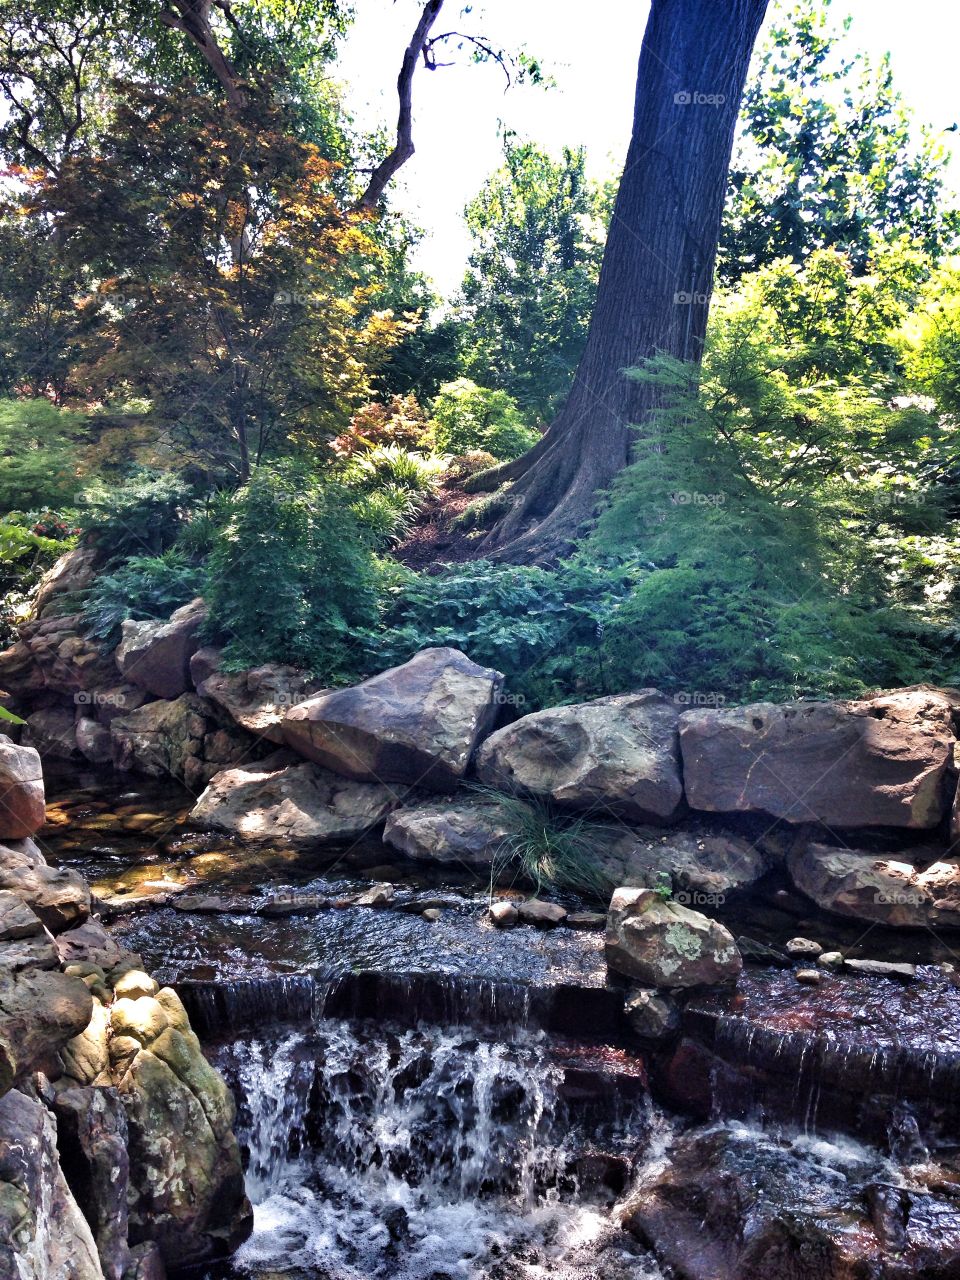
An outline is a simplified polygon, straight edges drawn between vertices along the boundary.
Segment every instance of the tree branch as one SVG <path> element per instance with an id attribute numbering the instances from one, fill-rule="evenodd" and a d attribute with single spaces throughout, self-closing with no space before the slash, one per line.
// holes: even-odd
<path id="1" fill-rule="evenodd" d="M 413 156 L 415 149 L 412 134 L 412 83 L 417 64 L 426 47 L 430 30 L 442 7 L 443 0 L 427 0 L 410 42 L 404 54 L 397 83 L 399 104 L 396 145 L 374 170 L 366 188 L 356 205 L 357 210 L 371 211 L 375 208 L 387 185 L 399 169 Z"/>
<path id="2" fill-rule="evenodd" d="M 221 48 L 210 21 L 214 0 L 170 0 L 171 8 L 162 10 L 160 17 L 164 25 L 182 32 L 196 47 L 222 88 L 230 106 L 238 110 L 243 108 L 247 101 L 247 90 L 236 70 Z M 222 10 L 230 21 L 234 20 L 230 5 L 224 0 L 216 0 L 217 7 Z"/>

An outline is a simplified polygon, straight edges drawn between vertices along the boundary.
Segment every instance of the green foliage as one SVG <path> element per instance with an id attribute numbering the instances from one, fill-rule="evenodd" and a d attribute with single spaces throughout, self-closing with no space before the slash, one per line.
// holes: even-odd
<path id="1" fill-rule="evenodd" d="M 204 570 L 192 563 L 178 550 L 172 549 L 158 556 L 135 555 L 108 572 L 101 573 L 83 601 L 81 611 L 88 633 L 103 642 L 105 648 L 112 648 L 119 642 L 122 623 L 126 620 L 166 619 L 175 610 L 202 593 L 205 583 Z"/>
<path id="2" fill-rule="evenodd" d="M 59 409 L 47 400 L 41 398 L 24 400 L 0 400 L 0 511 L 55 508 L 70 504 L 76 496 L 81 483 L 78 472 L 77 438 L 84 419 L 84 415 Z"/>
<path id="3" fill-rule="evenodd" d="M 491 895 L 494 883 L 516 868 L 527 880 L 532 881 L 538 894 L 545 889 L 576 892 L 606 905 L 615 886 L 602 869 L 600 858 L 604 837 L 609 840 L 610 829 L 582 818 L 559 812 L 543 801 L 535 798 L 521 799 L 478 788 L 480 794 L 495 795 L 510 831 L 498 845 L 491 867 Z"/>
<path id="4" fill-rule="evenodd" d="M 357 453 L 343 472 L 344 482 L 368 491 L 387 486 L 422 495 L 434 488 L 445 467 L 444 458 L 422 454 L 395 444 L 375 446 Z"/>
<path id="5" fill-rule="evenodd" d="M 933 397 L 939 409 L 956 421 L 960 418 L 960 267 L 952 263 L 932 277 L 924 293 L 923 303 L 910 326 L 910 343 L 907 353 L 908 371 L 914 387 Z"/>
<path id="6" fill-rule="evenodd" d="M 574 559 L 551 571 L 535 566 L 496 565 L 480 561 L 432 575 L 402 574 L 388 591 L 383 628 L 370 638 L 370 664 L 380 670 L 405 661 L 424 646 L 449 645 L 460 649 L 477 662 L 505 673 L 508 702 L 525 710 L 606 692 L 597 630 L 638 577 L 635 568 L 613 568 Z"/>
<path id="7" fill-rule="evenodd" d="M 481 449 L 502 461 L 516 458 L 534 445 L 539 437 L 537 432 L 525 424 L 517 405 L 505 391 L 481 387 L 468 378 L 460 378 L 441 387 L 433 403 L 433 441 L 438 452 L 458 455 Z"/>
<path id="8" fill-rule="evenodd" d="M 828 25 L 828 4 L 821 0 L 798 0 L 772 28 L 765 44 L 758 50 L 741 106 L 740 142 L 732 163 L 727 209 L 721 238 L 719 276 L 727 284 L 783 256 L 800 264 L 817 248 L 834 247 L 848 254 L 856 272 L 864 272 L 877 244 L 904 235 L 933 262 L 955 242 L 960 228 L 960 214 L 944 200 L 944 151 L 926 130 L 914 140 L 910 116 L 894 86 L 889 55 L 874 66 L 862 53 L 847 57 Z"/>
<path id="9" fill-rule="evenodd" d="M 379 571 L 371 550 L 371 536 L 362 528 L 350 506 L 350 494 L 331 482 L 324 483 L 296 469 L 271 470 L 261 467 L 235 497 L 232 513 L 209 560 L 209 580 L 205 594 L 210 610 L 210 630 L 225 647 L 226 661 L 241 669 L 271 661 L 292 663 L 331 683 L 355 677 L 361 656 L 355 634 L 377 621 Z"/>
<path id="10" fill-rule="evenodd" d="M 16 623 L 29 615 L 33 594 L 42 576 L 53 564 L 57 558 L 71 547 L 73 530 L 69 525 L 48 513 L 15 513 L 0 519 L 0 646 L 4 647 L 13 640 Z"/>
<path id="11" fill-rule="evenodd" d="M 612 191 L 586 178 L 584 150 L 566 148 L 558 161 L 531 143 L 518 143 L 508 135 L 504 147 L 504 163 L 466 209 L 466 220 L 475 242 L 462 288 L 465 329 L 463 340 L 464 370 L 480 382 L 508 392 L 526 416 L 549 421 L 566 395 L 584 345 L 612 203 Z"/>
<path id="12" fill-rule="evenodd" d="M 141 468 L 134 471 L 120 484 L 109 486 L 101 481 L 90 486 L 83 495 L 83 505 L 79 519 L 80 526 L 94 536 L 97 543 L 110 558 L 125 558 L 144 554 L 156 556 L 173 544 L 180 530 L 185 508 L 193 495 L 190 484 L 178 473 Z"/>

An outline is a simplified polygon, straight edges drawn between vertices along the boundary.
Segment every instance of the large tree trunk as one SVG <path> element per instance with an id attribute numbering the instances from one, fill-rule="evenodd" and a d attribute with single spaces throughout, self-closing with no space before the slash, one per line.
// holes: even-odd
<path id="1" fill-rule="evenodd" d="M 587 342 L 567 403 L 542 440 L 527 456 L 499 470 L 497 480 L 514 480 L 507 513 L 484 539 L 480 553 L 492 558 L 521 561 L 550 560 L 569 547 L 595 509 L 598 494 L 628 462 L 634 426 L 642 426 L 658 403 L 656 389 L 625 377 L 624 371 L 660 351 L 691 362 L 701 357 L 735 123 L 752 50 L 768 0 L 653 0 L 639 61 L 633 133 L 611 223 Z"/>

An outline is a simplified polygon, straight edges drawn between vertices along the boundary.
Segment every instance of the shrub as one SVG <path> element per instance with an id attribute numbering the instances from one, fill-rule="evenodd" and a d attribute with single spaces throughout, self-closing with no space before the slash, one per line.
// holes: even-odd
<path id="1" fill-rule="evenodd" d="M 59 409 L 44 398 L 23 400 L 0 400 L 0 512 L 55 508 L 70 504 L 75 498 L 81 484 L 78 467 L 75 436 L 84 419 L 81 414 Z"/>
<path id="2" fill-rule="evenodd" d="M 98 544 L 108 556 L 120 559 L 131 556 L 158 555 L 172 544 L 180 531 L 185 507 L 192 495 L 191 485 L 177 473 L 139 468 L 120 484 L 109 487 L 101 482 L 85 491 L 79 522 L 84 529 L 94 534 Z"/>
<path id="3" fill-rule="evenodd" d="M 343 488 L 288 467 L 272 471 L 261 467 L 234 498 L 231 517 L 220 534 L 209 562 L 208 600 L 211 632 L 225 647 L 226 663 L 240 669 L 273 661 L 296 664 L 329 683 L 355 677 L 361 654 L 354 634 L 372 626 L 378 615 L 379 574 L 369 533 L 362 528 Z"/>
<path id="4" fill-rule="evenodd" d="M 548 803 L 538 799 L 521 799 L 494 792 L 485 792 L 496 796 L 510 830 L 497 847 L 491 867 L 491 894 L 494 882 L 516 867 L 524 877 L 534 884 L 538 893 L 545 888 L 571 891 L 582 894 L 606 906 L 615 885 L 602 868 L 600 857 L 605 839 L 609 840 L 609 829 L 583 818 L 555 811 Z"/>
<path id="5" fill-rule="evenodd" d="M 119 643 L 122 623 L 126 620 L 166 619 L 175 610 L 202 593 L 205 583 L 205 570 L 190 562 L 179 550 L 170 550 L 159 556 L 134 556 L 108 573 L 101 573 L 84 600 L 81 611 L 88 632 L 109 648 Z"/>
<path id="6" fill-rule="evenodd" d="M 349 429 L 333 442 L 334 451 L 345 458 L 359 451 L 380 445 L 398 445 L 405 448 L 415 448 L 421 445 L 428 423 L 427 415 L 414 395 L 393 395 L 386 404 L 372 402 L 356 412 L 351 419 Z"/>
<path id="7" fill-rule="evenodd" d="M 435 487 L 438 478 L 445 468 L 445 460 L 436 456 L 430 456 L 406 449 L 398 445 L 380 445 L 357 453 L 343 473 L 345 483 L 367 490 L 372 490 L 381 486 L 391 486 L 418 494 L 423 494 Z"/>
<path id="8" fill-rule="evenodd" d="M 539 438 L 538 432 L 524 423 L 521 413 L 514 400 L 505 391 L 482 388 L 468 378 L 460 378 L 441 387 L 433 404 L 433 438 L 436 449 L 444 453 L 458 455 L 477 450 L 488 452 L 497 460 L 505 461 L 518 457 L 534 445 Z"/>

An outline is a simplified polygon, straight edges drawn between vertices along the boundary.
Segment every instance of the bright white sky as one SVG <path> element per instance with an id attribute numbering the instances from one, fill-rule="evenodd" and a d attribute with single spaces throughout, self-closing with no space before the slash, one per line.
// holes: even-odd
<path id="1" fill-rule="evenodd" d="M 504 76 L 497 66 L 457 66 L 430 72 L 419 66 L 414 85 L 416 156 L 398 174 L 393 200 L 426 231 L 417 262 L 447 295 L 460 283 L 470 242 L 461 215 L 464 206 L 499 162 L 498 121 L 558 154 L 563 145 L 586 145 L 591 171 L 601 179 L 619 170 L 629 137 L 637 62 L 649 0 L 543 0 L 488 0 L 462 18 L 459 4 L 448 1 L 450 13 L 442 15 L 435 30 L 461 29 L 485 34 L 493 44 L 530 50 L 554 78 L 558 87 L 548 90 L 527 85 L 504 92 Z M 849 12 L 854 20 L 844 45 L 877 56 L 890 51 L 897 85 L 918 118 L 940 131 L 960 119 L 956 64 L 960 38 L 960 5 L 951 0 L 833 0 L 836 21 Z M 357 0 L 357 19 L 339 64 L 348 88 L 347 102 L 361 127 L 394 126 L 397 108 L 395 83 L 402 52 L 412 33 L 421 0 Z M 958 153 L 951 162 L 952 186 L 960 188 L 960 134 L 947 134 L 946 141 Z"/>

